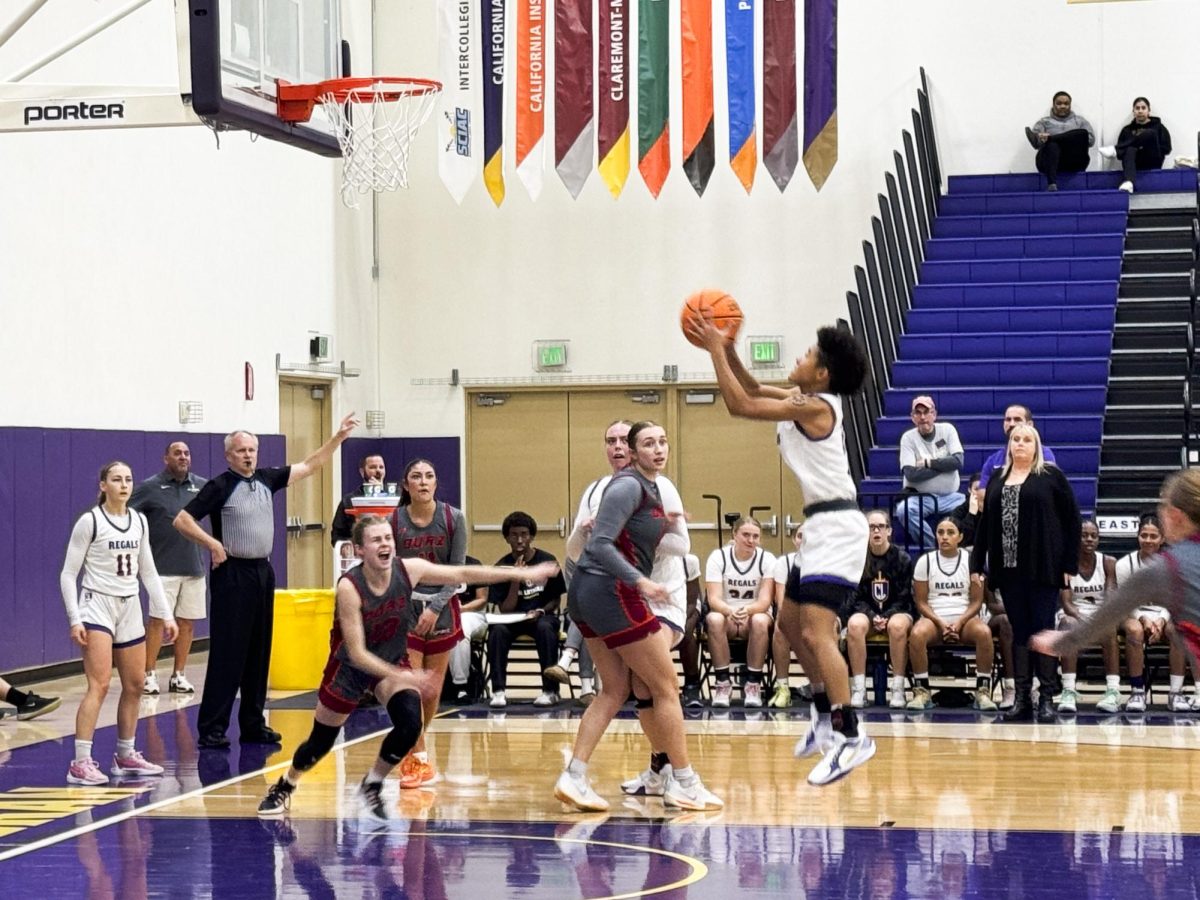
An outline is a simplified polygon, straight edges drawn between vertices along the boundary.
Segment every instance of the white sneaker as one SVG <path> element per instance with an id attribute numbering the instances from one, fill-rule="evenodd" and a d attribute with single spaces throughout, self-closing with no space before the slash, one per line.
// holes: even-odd
<path id="1" fill-rule="evenodd" d="M 1002 698 L 998 708 L 1001 710 L 1007 710 L 1012 708 L 1015 704 L 1015 700 L 1016 694 L 1015 687 L 1003 687 L 1002 692 Z"/>
<path id="2" fill-rule="evenodd" d="M 1125 706 L 1125 711 L 1130 712 L 1145 712 L 1147 706 L 1145 693 L 1144 689 L 1133 689 Z"/>
<path id="3" fill-rule="evenodd" d="M 1117 155 L 1116 150 L 1114 146 L 1102 146 L 1097 149 L 1100 156 L 1106 159 L 1115 159 Z"/>
<path id="4" fill-rule="evenodd" d="M 763 704 L 761 690 L 761 684 L 757 683 L 746 683 L 743 688 L 743 699 L 745 708 L 761 708 Z"/>
<path id="5" fill-rule="evenodd" d="M 550 707 L 555 705 L 558 701 L 559 697 L 557 695 L 542 691 L 533 702 L 534 707 Z"/>
<path id="6" fill-rule="evenodd" d="M 71 761 L 67 776 L 67 782 L 71 784 L 94 786 L 108 784 L 109 778 L 101 771 L 97 762 L 90 757 Z"/>
<path id="7" fill-rule="evenodd" d="M 195 694 L 195 688 L 186 677 L 184 673 L 175 673 L 169 678 L 168 691 L 171 693 L 176 693 Z"/>
<path id="8" fill-rule="evenodd" d="M 489 706 L 492 708 L 505 708 L 507 705 L 506 692 L 500 691 L 494 693 L 489 702 Z"/>
<path id="9" fill-rule="evenodd" d="M 364 780 L 358 787 L 357 794 L 359 805 L 359 818 L 373 824 L 386 824 L 392 820 L 386 804 L 382 797 L 382 783 L 368 783 Z"/>
<path id="10" fill-rule="evenodd" d="M 829 784 L 842 778 L 855 768 L 867 762 L 876 753 L 876 746 L 873 740 L 863 732 L 853 739 L 848 739 L 839 732 L 832 732 L 832 743 L 820 761 L 809 774 L 807 779 L 810 784 L 818 786 Z"/>
<path id="11" fill-rule="evenodd" d="M 1178 692 L 1169 694 L 1168 703 L 1168 710 L 1175 712 L 1194 712 L 1196 709 L 1193 698 L 1181 692 Z"/>
<path id="12" fill-rule="evenodd" d="M 694 811 L 702 811 L 723 809 L 724 805 L 723 801 L 706 789 L 698 776 L 690 786 L 685 787 L 672 775 L 668 780 L 663 796 L 664 806 L 673 807 Z"/>
<path id="13" fill-rule="evenodd" d="M 1111 714 L 1119 711 L 1121 706 L 1121 695 L 1119 689 L 1115 688 L 1107 688 L 1104 694 L 1096 707 L 1098 711 Z"/>
<path id="14" fill-rule="evenodd" d="M 588 812 L 606 812 L 609 808 L 608 802 L 598 795 L 593 789 L 585 776 L 581 777 L 574 776 L 569 771 L 564 770 L 557 781 L 554 790 L 554 796 L 563 803 L 570 805 L 581 811 Z"/>
<path id="15" fill-rule="evenodd" d="M 904 709 L 907 703 L 905 690 L 903 687 L 895 688 L 891 689 L 889 697 L 889 708 L 896 709 Z"/>
<path id="16" fill-rule="evenodd" d="M 1069 689 L 1064 689 L 1060 696 L 1057 708 L 1058 712 L 1063 713 L 1076 713 L 1077 707 L 1079 696 L 1075 690 Z"/>
<path id="17" fill-rule="evenodd" d="M 851 693 L 851 697 L 850 704 L 852 708 L 861 709 L 865 707 L 866 703 L 866 694 L 865 689 L 854 689 Z"/>
<path id="18" fill-rule="evenodd" d="M 714 687 L 711 705 L 714 708 L 729 708 L 732 692 L 732 682 L 717 682 Z"/>
<path id="19" fill-rule="evenodd" d="M 147 672 L 144 677 L 143 694 L 150 695 L 160 695 L 160 686 L 155 672 Z"/>
<path id="20" fill-rule="evenodd" d="M 622 783 L 621 790 L 626 794 L 638 796 L 663 796 L 667 782 L 671 772 L 671 767 L 667 764 L 659 774 L 648 768 L 633 778 Z"/>
<path id="21" fill-rule="evenodd" d="M 142 776 L 155 776 L 164 774 L 164 768 L 147 760 L 139 751 L 133 750 L 125 757 L 120 757 L 114 753 L 110 774 L 117 776 L 127 775 Z"/>
<path id="22" fill-rule="evenodd" d="M 809 731 L 796 744 L 794 748 L 794 756 L 798 758 L 806 757 L 825 752 L 831 741 L 833 732 L 830 719 L 826 717 L 820 717 L 813 708 Z"/>
<path id="23" fill-rule="evenodd" d="M 1131 194 L 1134 192 L 1134 185 L 1132 181 L 1125 180 L 1118 186 L 1118 190 Z"/>

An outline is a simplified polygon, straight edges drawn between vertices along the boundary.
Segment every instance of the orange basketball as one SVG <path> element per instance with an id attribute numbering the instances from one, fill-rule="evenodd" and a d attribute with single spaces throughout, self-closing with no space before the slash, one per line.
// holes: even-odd
<path id="1" fill-rule="evenodd" d="M 733 297 L 721 290 L 715 289 L 705 289 L 694 293 L 687 298 L 681 312 L 680 320 L 684 335 L 691 344 L 701 346 L 687 331 L 688 322 L 696 318 L 702 317 L 711 321 L 730 338 L 736 337 L 743 320 L 742 311 Z"/>

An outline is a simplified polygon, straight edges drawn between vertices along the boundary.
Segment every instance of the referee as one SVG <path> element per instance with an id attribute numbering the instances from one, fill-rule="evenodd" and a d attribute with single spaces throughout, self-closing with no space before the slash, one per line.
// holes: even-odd
<path id="1" fill-rule="evenodd" d="M 299 464 L 273 468 L 257 468 L 259 439 L 248 431 L 234 431 L 225 438 L 224 447 L 229 469 L 207 482 L 196 497 L 175 518 L 174 525 L 184 536 L 210 550 L 212 561 L 209 659 L 198 718 L 199 747 L 225 749 L 230 744 L 226 734 L 235 697 L 240 689 L 239 727 L 241 743 L 279 743 L 282 735 L 266 726 L 264 715 L 272 634 L 275 577 L 269 559 L 274 541 L 273 493 L 309 476 L 322 467 L 358 424 L 352 412 L 343 419 L 336 434 Z M 211 537 L 197 523 L 211 516 Z"/>

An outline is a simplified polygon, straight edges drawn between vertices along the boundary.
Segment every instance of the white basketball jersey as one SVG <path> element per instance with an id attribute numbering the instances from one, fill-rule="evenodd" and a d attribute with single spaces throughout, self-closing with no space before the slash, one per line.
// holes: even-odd
<path id="1" fill-rule="evenodd" d="M 963 615 L 969 603 L 970 576 L 969 565 L 969 554 L 960 549 L 955 560 L 941 557 L 940 551 L 930 551 L 919 558 L 914 568 L 913 581 L 928 582 L 928 602 L 934 613 L 941 619 Z"/>
<path id="2" fill-rule="evenodd" d="M 1140 556 L 1140 551 L 1136 550 L 1117 561 L 1115 568 L 1115 575 L 1118 586 L 1127 581 L 1132 574 L 1142 568 L 1144 564 Z M 1139 618 L 1143 616 L 1149 616 L 1169 619 L 1170 615 L 1168 610 L 1164 606 L 1147 604 L 1139 607 L 1134 617 Z"/>
<path id="3" fill-rule="evenodd" d="M 82 583 L 83 587 L 105 595 L 117 597 L 136 596 L 138 591 L 139 557 L 143 539 L 147 540 L 147 526 L 142 514 L 130 509 L 123 520 L 110 518 L 101 506 L 97 506 L 90 511 L 93 525 L 93 538 L 86 553 Z"/>
<path id="4" fill-rule="evenodd" d="M 1082 601 L 1097 604 L 1104 599 L 1105 587 L 1105 554 L 1097 552 L 1094 571 L 1090 577 L 1086 578 L 1079 574 L 1071 576 L 1070 585 L 1073 599 L 1077 604 Z"/>
<path id="5" fill-rule="evenodd" d="M 759 546 L 748 561 L 737 560 L 732 545 L 712 551 L 706 563 L 706 582 L 722 583 L 722 597 L 725 603 L 733 607 L 747 606 L 756 599 L 761 582 L 764 577 L 772 577 L 776 557 Z"/>
<path id="6" fill-rule="evenodd" d="M 798 480 L 806 505 L 833 500 L 855 500 L 856 489 L 850 474 L 843 427 L 842 399 L 832 394 L 814 394 L 809 402 L 824 401 L 832 408 L 834 420 L 832 431 L 826 438 L 810 440 L 795 421 L 779 422 L 777 426 L 777 441 L 783 460 Z"/>

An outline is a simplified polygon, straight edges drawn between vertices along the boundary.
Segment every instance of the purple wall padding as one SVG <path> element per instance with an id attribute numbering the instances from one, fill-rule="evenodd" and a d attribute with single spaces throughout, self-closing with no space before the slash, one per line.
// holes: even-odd
<path id="1" fill-rule="evenodd" d="M 358 468 L 360 460 L 368 455 L 379 454 L 383 456 L 389 481 L 401 482 L 405 465 L 411 460 L 417 458 L 428 459 L 433 465 L 438 477 L 437 498 L 461 509 L 460 452 L 460 440 L 455 437 L 414 437 L 410 438 L 350 438 L 342 446 L 342 497 L 362 486 Z"/>
<path id="2" fill-rule="evenodd" d="M 186 439 L 193 453 L 193 471 L 206 477 L 224 470 L 223 435 L 149 432 L 0 427 L 0 623 L 0 671 L 10 671 L 80 659 L 79 649 L 70 642 L 58 581 L 69 533 L 78 516 L 96 502 L 99 467 L 117 458 L 130 464 L 137 482 L 161 471 L 163 450 L 171 440 Z M 272 559 L 280 588 L 287 585 L 284 495 L 276 494 L 276 541 Z M 260 463 L 266 467 L 285 463 L 285 438 L 280 435 L 260 435 Z M 197 624 L 196 637 L 208 637 L 206 621 Z M 454 472 L 456 487 L 458 470 L 455 463 Z"/>

